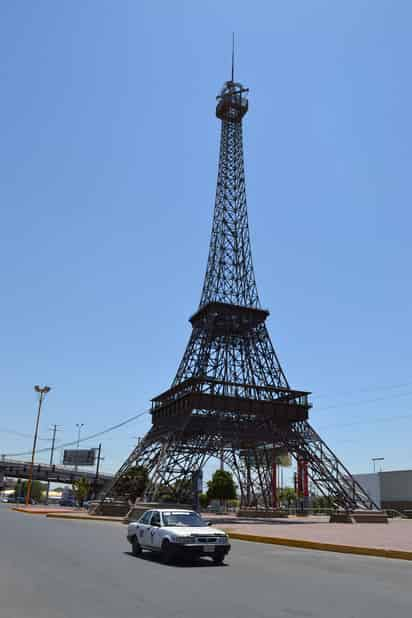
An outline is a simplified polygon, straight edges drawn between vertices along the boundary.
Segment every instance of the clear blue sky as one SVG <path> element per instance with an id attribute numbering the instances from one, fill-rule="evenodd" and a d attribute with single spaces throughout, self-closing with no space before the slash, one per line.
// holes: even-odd
<path id="1" fill-rule="evenodd" d="M 387 0 L 338 2 L 307 0 L 289 2 L 86 0 L 80 3 L 41 1 L 0 3 L 1 109 L 0 120 L 1 284 L 1 385 L 0 454 L 31 449 L 30 435 L 34 427 L 36 383 L 52 385 L 41 422 L 41 438 L 47 438 L 50 423 L 62 425 L 59 441 L 76 439 L 76 422 L 85 422 L 84 433 L 93 433 L 147 408 L 150 398 L 170 386 L 191 331 L 187 319 L 198 304 L 207 256 L 217 169 L 219 125 L 214 113 L 215 95 L 229 74 L 231 31 L 237 32 L 236 77 L 250 88 L 250 111 L 244 122 L 248 201 L 255 268 L 262 304 L 270 309 L 269 330 L 291 385 L 313 391 L 313 424 L 354 473 L 371 470 L 370 458 L 383 455 L 386 470 L 412 466 L 411 226 L 411 175 L 412 153 L 411 109 L 412 3 Z M 106 470 L 116 469 L 149 425 L 149 417 L 103 437 Z"/>

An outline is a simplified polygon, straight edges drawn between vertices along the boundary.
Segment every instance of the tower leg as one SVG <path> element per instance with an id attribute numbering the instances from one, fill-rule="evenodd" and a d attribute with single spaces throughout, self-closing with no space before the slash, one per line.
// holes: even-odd
<path id="1" fill-rule="evenodd" d="M 308 462 L 304 460 L 302 462 L 303 488 L 303 502 L 304 510 L 306 514 L 308 513 L 309 505 L 309 485 L 308 466 Z"/>
<path id="2" fill-rule="evenodd" d="M 280 433 L 278 438 L 298 462 L 297 475 L 297 495 L 304 497 L 303 473 L 298 459 L 304 460 L 307 464 L 306 475 L 325 497 L 333 497 L 337 506 L 348 511 L 359 508 L 370 510 L 378 508 L 366 492 L 332 451 L 320 437 L 307 421 L 300 421 L 290 425 L 287 430 Z M 308 487 L 306 496 L 309 497 Z"/>
<path id="3" fill-rule="evenodd" d="M 309 485 L 308 466 L 308 462 L 302 457 L 298 457 L 297 462 L 297 494 L 298 500 L 299 510 L 302 514 L 306 514 L 309 506 Z"/>
<path id="4" fill-rule="evenodd" d="M 298 457 L 297 462 L 297 502 L 298 512 L 302 514 L 303 512 L 303 461 L 301 457 Z"/>

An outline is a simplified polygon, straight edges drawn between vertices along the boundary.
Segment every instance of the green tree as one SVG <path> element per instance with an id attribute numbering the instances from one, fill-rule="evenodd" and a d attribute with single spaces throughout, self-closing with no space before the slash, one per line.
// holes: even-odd
<path id="1" fill-rule="evenodd" d="M 23 484 L 21 480 L 22 479 L 18 479 L 16 483 L 14 488 L 15 498 L 16 499 L 23 495 Z"/>
<path id="2" fill-rule="evenodd" d="M 172 484 L 164 485 L 160 486 L 157 492 L 157 498 L 160 502 L 171 503 L 190 504 L 192 500 L 193 488 L 191 479 L 186 478 L 178 480 Z"/>
<path id="3" fill-rule="evenodd" d="M 311 501 L 312 508 L 314 513 L 327 512 L 335 508 L 335 501 L 333 496 L 326 496 L 319 495 L 315 496 L 312 496 Z"/>
<path id="4" fill-rule="evenodd" d="M 31 492 L 30 490 L 31 499 L 36 502 L 40 502 L 46 489 L 47 485 L 37 480 L 33 480 L 31 486 Z M 15 495 L 16 499 L 20 497 L 25 497 L 27 492 L 27 487 L 28 481 L 20 481 L 20 478 L 15 485 Z"/>
<path id="5" fill-rule="evenodd" d="M 82 507 L 85 500 L 89 494 L 91 489 L 91 485 L 89 481 L 84 477 L 80 478 L 80 479 L 73 481 L 72 485 L 74 494 L 77 500 L 80 507 Z"/>
<path id="6" fill-rule="evenodd" d="M 120 478 L 116 485 L 115 492 L 117 496 L 125 498 L 134 502 L 139 497 L 143 496 L 149 480 L 147 469 L 143 466 L 139 465 L 135 465 L 128 470 L 125 475 Z"/>
<path id="7" fill-rule="evenodd" d="M 231 473 L 223 470 L 216 470 L 212 478 L 208 483 L 207 498 L 208 496 L 209 501 L 215 499 L 220 500 L 221 504 L 224 501 L 236 499 L 236 486 Z"/>
<path id="8" fill-rule="evenodd" d="M 289 508 L 291 504 L 295 503 L 296 497 L 296 493 L 294 489 L 290 487 L 285 487 L 279 491 L 279 498 L 281 503 L 286 503 Z"/>
<path id="9" fill-rule="evenodd" d="M 275 456 L 275 463 L 283 467 L 291 467 L 292 465 L 292 458 L 290 454 L 288 453 L 282 453 Z"/>

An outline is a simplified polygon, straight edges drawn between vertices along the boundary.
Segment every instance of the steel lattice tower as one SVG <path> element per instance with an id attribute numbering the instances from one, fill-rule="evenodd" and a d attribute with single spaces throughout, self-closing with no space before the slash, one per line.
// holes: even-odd
<path id="1" fill-rule="evenodd" d="M 275 352 L 265 323 L 269 312 L 261 307 L 255 279 L 250 245 L 243 156 L 242 121 L 248 110 L 247 89 L 234 81 L 232 72 L 232 79 L 226 83 L 217 99 L 216 116 L 221 122 L 220 156 L 212 231 L 206 274 L 198 310 L 191 318 L 192 333 L 171 388 L 152 400 L 152 427 L 135 448 L 116 475 L 111 489 L 125 472 L 136 463 L 147 467 L 150 474 L 149 497 L 154 500 L 159 487 L 170 486 L 182 489 L 181 499 L 187 499 L 187 486 L 193 472 L 202 468 L 210 457 L 221 457 L 234 474 L 240 490 L 242 504 L 246 505 L 259 498 L 268 507 L 272 503 L 272 466 L 275 454 L 286 450 L 298 460 L 306 462 L 311 480 L 325 495 L 334 496 L 337 505 L 346 509 L 375 507 L 374 503 L 307 421 L 310 407 L 308 392 L 291 389 Z"/>

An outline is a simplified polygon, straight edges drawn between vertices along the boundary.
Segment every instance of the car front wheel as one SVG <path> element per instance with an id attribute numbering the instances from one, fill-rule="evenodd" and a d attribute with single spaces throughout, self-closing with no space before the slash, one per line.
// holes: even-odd
<path id="1" fill-rule="evenodd" d="M 163 541 L 161 548 L 161 557 L 162 561 L 166 564 L 169 564 L 172 560 L 174 556 L 174 550 L 170 542 L 167 539 Z"/>
<path id="2" fill-rule="evenodd" d="M 224 554 L 217 553 L 217 554 L 213 556 L 213 563 L 216 565 L 222 565 L 224 560 Z"/>

